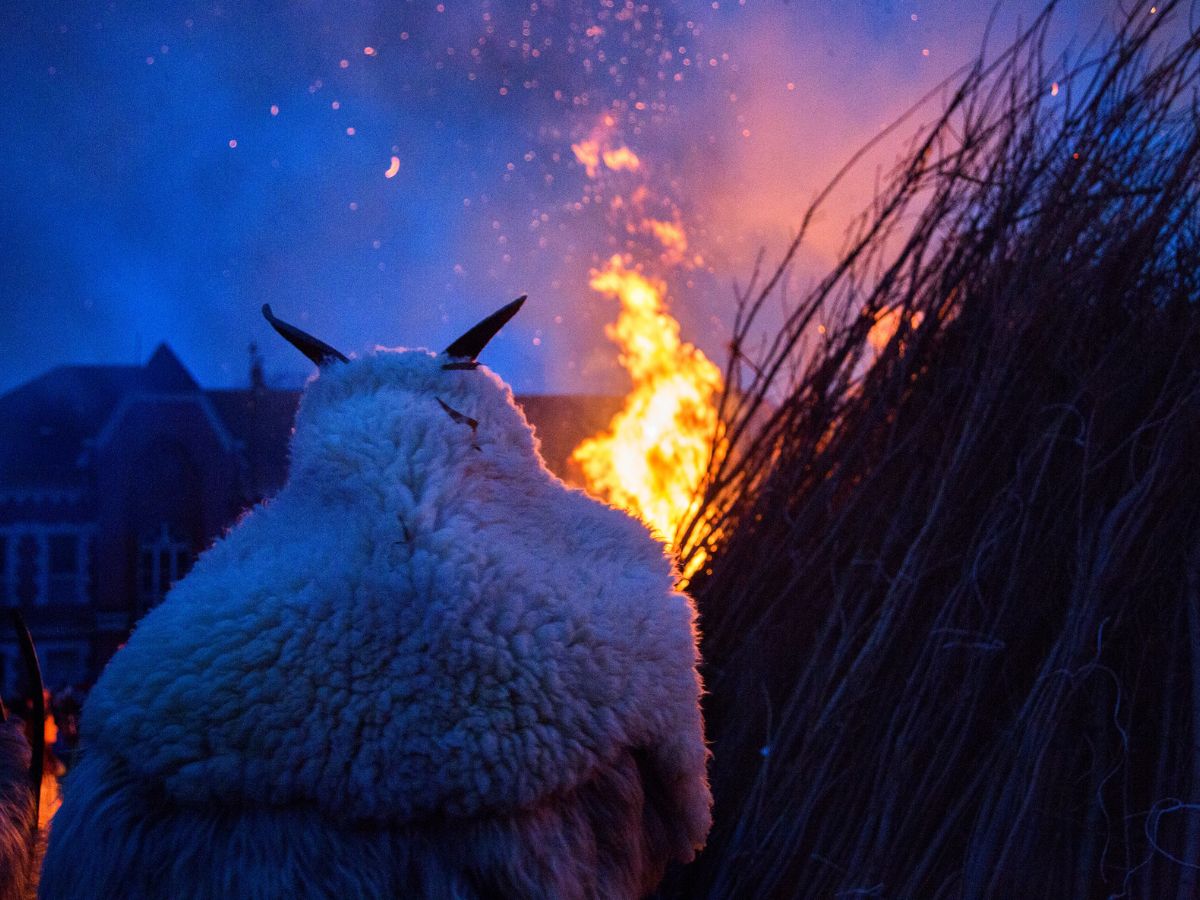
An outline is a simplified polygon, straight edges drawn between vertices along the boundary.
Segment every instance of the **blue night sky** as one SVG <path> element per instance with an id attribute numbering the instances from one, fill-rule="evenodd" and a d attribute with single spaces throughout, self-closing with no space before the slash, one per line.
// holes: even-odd
<path id="1" fill-rule="evenodd" d="M 859 145 L 978 50 L 993 3 L 925 0 L 600 2 L 494 0 L 326 3 L 17 1 L 0 12 L 3 54 L 0 198 L 2 241 L 0 391 L 59 363 L 143 361 L 165 339 L 205 386 L 244 384 L 249 341 L 259 341 L 271 383 L 297 385 L 310 370 L 261 320 L 262 302 L 348 353 L 380 344 L 442 347 L 481 316 L 523 292 L 532 299 L 483 358 L 522 391 L 620 391 L 623 377 L 602 328 L 615 316 L 615 302 L 588 290 L 588 272 L 614 252 L 626 252 L 670 285 L 670 301 L 689 338 L 722 362 L 735 281 L 744 281 L 760 248 L 777 257 L 808 200 Z M 829 264 L 846 213 L 867 203 L 876 171 L 869 167 L 835 200 L 800 264 L 799 278 Z M 636 172 L 602 167 L 591 178 L 571 146 L 589 138 L 602 148 L 629 147 L 642 163 Z M 1106 5 L 1073 0 L 1058 15 L 1058 36 L 1092 33 Z M 649 218 L 680 224 L 689 236 L 686 258 L 670 260 L 641 223 Z M 1041 3 L 1004 2 L 993 47 Z"/>

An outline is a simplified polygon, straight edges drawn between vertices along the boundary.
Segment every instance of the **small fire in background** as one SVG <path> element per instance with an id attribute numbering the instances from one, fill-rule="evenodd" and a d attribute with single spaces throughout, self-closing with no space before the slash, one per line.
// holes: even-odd
<path id="1" fill-rule="evenodd" d="M 619 362 L 632 378 L 632 388 L 605 431 L 584 440 L 572 453 L 572 461 L 579 466 L 588 492 L 635 515 L 670 542 L 695 510 L 714 439 L 720 437 L 717 404 L 723 385 L 722 373 L 700 349 L 682 339 L 680 324 L 667 310 L 665 284 L 646 272 L 646 263 L 635 262 L 632 254 L 615 254 L 591 273 L 590 286 L 597 293 L 621 301 L 617 321 L 606 327 L 606 335 L 620 347 Z M 611 208 L 626 219 L 625 232 L 651 236 L 659 246 L 641 255 L 666 268 L 701 265 L 701 257 L 687 255 L 688 243 L 678 209 L 673 208 L 670 221 L 641 214 L 649 193 L 644 182 L 632 191 L 628 200 L 618 196 Z M 614 172 L 645 173 L 645 167 L 634 152 L 623 146 L 608 146 L 595 136 L 572 147 L 578 159 L 593 180 L 605 169 Z M 683 574 L 688 578 L 704 563 L 703 553 L 695 553 Z"/>
<path id="2" fill-rule="evenodd" d="M 53 754 L 47 752 L 40 789 L 39 808 L 39 829 L 45 830 L 61 806 L 60 777 L 63 773 L 62 765 Z M 45 746 L 50 749 L 57 742 L 59 729 L 53 713 L 47 710 L 44 726 Z"/>
<path id="3" fill-rule="evenodd" d="M 44 832 L 61 806 L 60 778 L 65 772 L 65 768 L 59 759 L 54 755 L 53 748 L 59 739 L 59 727 L 54 713 L 51 708 L 51 696 L 48 690 L 44 692 L 45 714 L 43 722 L 44 751 L 41 783 L 39 788 L 38 827 Z M 28 706 L 18 718 L 26 739 L 31 746 L 34 742 L 31 735 L 32 721 L 32 700 L 25 700 Z"/>

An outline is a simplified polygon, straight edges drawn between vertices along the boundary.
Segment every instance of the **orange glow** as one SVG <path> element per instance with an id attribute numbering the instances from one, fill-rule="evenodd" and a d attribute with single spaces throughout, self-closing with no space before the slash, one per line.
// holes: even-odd
<path id="1" fill-rule="evenodd" d="M 61 797 L 59 780 L 55 773 L 46 771 L 43 778 L 40 791 L 39 806 L 39 829 L 44 830 L 49 826 L 51 821 L 61 806 Z"/>
<path id="2" fill-rule="evenodd" d="M 386 178 L 391 179 L 399 172 L 400 166 L 400 158 L 392 155 L 389 167 L 384 173 Z"/>
<path id="3" fill-rule="evenodd" d="M 867 336 L 868 342 L 877 354 L 882 352 L 890 341 L 899 326 L 902 314 L 900 309 L 893 309 L 889 310 L 881 310 L 876 316 L 875 321 Z"/>
<path id="4" fill-rule="evenodd" d="M 597 178 L 602 163 L 607 169 L 615 171 L 637 171 L 641 164 L 637 155 L 627 147 L 621 146 L 610 149 L 602 149 L 600 141 L 596 139 L 586 139 L 572 145 L 572 150 L 577 161 L 583 165 L 589 178 Z"/>
<path id="5" fill-rule="evenodd" d="M 874 323 L 868 333 L 867 339 L 869 344 L 877 354 L 881 354 L 894 336 L 902 320 L 903 312 L 898 307 L 888 310 L 881 310 L 877 315 Z M 923 318 L 923 313 L 919 311 L 912 315 L 910 322 L 911 328 L 915 329 L 919 327 Z"/>
<path id="6" fill-rule="evenodd" d="M 49 825 L 50 821 L 61 806 L 61 799 L 58 774 L 55 770 L 56 766 L 50 764 L 45 767 L 40 788 L 39 811 L 39 828 L 44 829 Z M 58 738 L 58 727 L 53 714 L 47 710 L 44 722 L 44 738 L 46 747 L 52 747 Z"/>
<path id="7" fill-rule="evenodd" d="M 577 161 L 584 165 L 588 178 L 595 178 L 598 172 L 600 161 L 600 153 L 598 141 L 593 140 L 584 140 L 572 145 L 572 150 Z"/>
<path id="8" fill-rule="evenodd" d="M 643 229 L 650 232 L 662 245 L 664 249 L 664 262 L 670 265 L 677 265 L 685 259 L 688 248 L 687 236 L 681 224 L 677 222 L 671 222 L 654 219 L 645 219 L 642 224 Z"/>
<path id="9" fill-rule="evenodd" d="M 663 301 L 666 286 L 645 276 L 617 254 L 601 269 L 593 271 L 589 286 L 599 294 L 620 299 L 621 309 L 616 323 L 606 328 L 606 335 L 621 347 L 619 359 L 634 383 L 622 409 L 612 418 L 607 431 L 586 440 L 576 448 L 571 458 L 581 467 L 589 492 L 635 515 L 668 541 L 696 507 L 695 493 L 706 471 L 712 438 L 718 434 L 717 400 L 723 384 L 720 370 L 696 347 L 681 340 L 679 323 L 668 312 Z M 695 555 L 685 577 L 703 565 L 703 554 Z"/>
<path id="10" fill-rule="evenodd" d="M 603 153 L 603 159 L 606 166 L 613 171 L 621 170 L 636 171 L 640 166 L 640 161 L 636 154 L 627 147 L 622 146 L 612 150 L 608 150 Z"/>

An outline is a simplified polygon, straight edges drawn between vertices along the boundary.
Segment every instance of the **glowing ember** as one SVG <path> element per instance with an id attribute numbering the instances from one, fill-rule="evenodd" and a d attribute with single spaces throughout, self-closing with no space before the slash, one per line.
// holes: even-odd
<path id="1" fill-rule="evenodd" d="M 874 322 L 867 336 L 868 343 L 877 355 L 882 354 L 900 326 L 903 316 L 902 310 L 898 308 L 887 310 L 880 310 L 877 314 Z M 923 313 L 918 311 L 911 316 L 909 324 L 912 329 L 918 328 L 923 320 Z"/>
<path id="2" fill-rule="evenodd" d="M 640 160 L 634 152 L 625 146 L 603 152 L 603 159 L 606 166 L 610 169 L 616 171 L 620 170 L 635 171 L 640 167 Z"/>
<path id="3" fill-rule="evenodd" d="M 697 348 L 681 340 L 679 323 L 667 312 L 662 299 L 666 288 L 631 267 L 620 255 L 614 255 L 603 269 L 593 271 L 590 288 L 604 295 L 619 298 L 622 307 L 616 323 L 607 327 L 606 334 L 621 347 L 620 362 L 634 380 L 632 389 L 607 431 L 578 445 L 571 458 L 581 467 L 588 491 L 636 515 L 668 540 L 694 509 L 696 491 L 708 464 L 711 442 L 718 431 L 716 400 L 723 384 L 720 370 Z M 704 561 L 699 553 L 692 559 L 687 576 Z"/>
<path id="4" fill-rule="evenodd" d="M 642 224 L 643 229 L 650 232 L 660 242 L 664 249 L 662 256 L 664 263 L 671 265 L 678 265 L 685 261 L 688 248 L 687 236 L 679 222 L 671 222 L 654 219 L 646 219 Z"/>
<path id="5" fill-rule="evenodd" d="M 591 140 L 585 140 L 572 145 L 572 150 L 576 158 L 584 167 L 589 178 L 595 178 L 598 172 L 600 161 L 600 149 L 597 141 Z"/>
<path id="6" fill-rule="evenodd" d="M 902 315 L 902 310 L 898 309 L 880 310 L 867 336 L 868 342 L 877 355 L 882 353 L 899 327 Z"/>
<path id="7" fill-rule="evenodd" d="M 601 162 L 608 170 L 637 172 L 641 164 L 637 154 L 627 147 L 603 148 L 599 140 L 593 138 L 584 140 L 572 145 L 572 150 L 577 161 L 584 165 L 587 176 L 594 179 L 599 173 Z"/>

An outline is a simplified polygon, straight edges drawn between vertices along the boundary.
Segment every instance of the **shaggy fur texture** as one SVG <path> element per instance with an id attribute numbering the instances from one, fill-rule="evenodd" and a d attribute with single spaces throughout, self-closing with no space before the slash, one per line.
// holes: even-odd
<path id="1" fill-rule="evenodd" d="M 500 897 L 552 900 L 633 897 L 648 893 L 660 879 L 679 825 L 668 818 L 678 811 L 661 808 L 646 794 L 644 777 L 632 753 L 626 752 L 569 795 L 549 797 L 533 808 L 506 815 L 457 820 L 438 817 L 406 826 L 369 822 L 339 824 L 309 806 L 236 808 L 217 804 L 187 809 L 165 801 L 153 785 L 117 767 L 104 768 L 90 760 L 74 776 L 73 790 L 85 792 L 97 806 L 89 812 L 75 806 L 54 819 L 55 841 L 77 846 L 104 846 L 104 855 L 89 854 L 46 867 L 41 892 L 50 897 L 129 898 L 158 897 L 182 900 L 209 898 L 377 898 L 418 897 L 475 900 Z"/>
<path id="2" fill-rule="evenodd" d="M 22 900 L 31 895 L 34 851 L 33 829 L 34 823 L 34 798 L 30 786 L 30 749 L 17 718 L 13 717 L 0 724 L 0 900 Z"/>
<path id="3" fill-rule="evenodd" d="M 521 896 L 633 896 L 648 889 L 669 860 L 687 861 L 704 840 L 710 820 L 692 605 L 674 586 L 673 569 L 660 546 L 637 521 L 564 487 L 542 466 L 531 431 L 503 382 L 486 370 L 444 370 L 446 359 L 423 351 L 378 352 L 359 361 L 326 366 L 304 395 L 293 440 L 291 480 L 275 499 L 246 516 L 143 621 L 103 674 L 83 712 L 84 759 L 68 780 L 45 862 L 44 896 L 104 896 L 109 887 L 125 896 L 370 896 L 394 893 L 461 896 L 499 891 Z"/>

